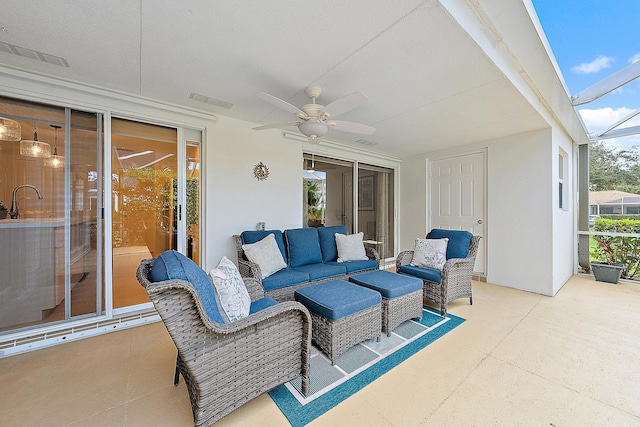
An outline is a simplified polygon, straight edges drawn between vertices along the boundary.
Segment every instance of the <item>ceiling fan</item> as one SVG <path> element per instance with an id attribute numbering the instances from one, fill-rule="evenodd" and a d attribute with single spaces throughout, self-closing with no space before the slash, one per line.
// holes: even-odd
<path id="1" fill-rule="evenodd" d="M 300 132 L 309 138 L 309 142 L 313 142 L 328 132 L 329 128 L 352 133 L 371 135 L 375 132 L 375 128 L 358 122 L 329 120 L 334 116 L 347 112 L 366 102 L 368 98 L 360 92 L 355 92 L 340 98 L 325 106 L 316 103 L 316 99 L 321 95 L 323 89 L 316 87 L 307 87 L 304 92 L 312 99 L 312 104 L 306 104 L 299 108 L 279 98 L 264 92 L 256 93 L 260 98 L 273 105 L 286 111 L 296 114 L 299 120 L 295 122 L 267 125 L 252 128 L 256 130 L 261 130 L 289 126 L 297 126 Z"/>

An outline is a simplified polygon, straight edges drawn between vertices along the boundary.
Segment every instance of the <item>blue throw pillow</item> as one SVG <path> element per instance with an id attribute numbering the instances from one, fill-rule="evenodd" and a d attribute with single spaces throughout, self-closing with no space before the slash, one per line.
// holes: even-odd
<path id="1" fill-rule="evenodd" d="M 457 258 L 466 258 L 468 254 L 470 244 L 473 236 L 470 232 L 463 230 L 432 229 L 427 235 L 427 239 L 438 239 L 447 238 L 449 239 L 446 252 L 446 259 Z"/>
<path id="2" fill-rule="evenodd" d="M 284 232 L 286 240 L 287 251 L 289 258 L 289 264 L 291 268 L 322 262 L 322 256 L 318 236 L 317 228 L 301 228 L 299 229 L 291 229 Z"/>
<path id="3" fill-rule="evenodd" d="M 347 235 L 346 227 L 342 224 L 337 226 L 321 227 L 317 228 L 322 255 L 322 262 L 327 262 L 336 261 L 338 255 L 335 236 L 336 233 L 340 234 Z"/>
<path id="4" fill-rule="evenodd" d="M 217 323 L 224 323 L 216 302 L 214 288 L 207 274 L 196 264 L 191 260 L 182 254 L 174 250 L 168 250 L 159 255 L 154 262 L 150 274 L 150 278 L 152 282 L 156 282 L 175 279 L 188 281 L 192 284 L 200 298 L 207 314 L 211 320 Z"/>

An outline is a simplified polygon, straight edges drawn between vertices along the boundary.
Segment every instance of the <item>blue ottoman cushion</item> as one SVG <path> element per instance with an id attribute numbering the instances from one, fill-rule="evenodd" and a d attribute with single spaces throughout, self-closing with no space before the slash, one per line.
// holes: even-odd
<path id="1" fill-rule="evenodd" d="M 352 315 L 381 303 L 381 297 L 379 293 L 370 289 L 358 286 L 342 280 L 333 280 L 295 290 L 295 300 L 301 303 L 311 310 L 325 318 L 334 321 Z"/>
<path id="2" fill-rule="evenodd" d="M 420 278 L 429 282 L 438 284 L 441 283 L 441 271 L 426 268 L 422 267 L 418 267 L 409 265 L 404 265 L 400 267 L 399 272 L 403 273 Z"/>
<path id="3" fill-rule="evenodd" d="M 449 240 L 447 245 L 446 258 L 447 260 L 453 258 L 466 258 L 468 254 L 470 244 L 473 237 L 473 234 L 465 230 L 455 230 L 433 229 L 426 235 L 427 239 L 437 239 L 448 238 Z"/>
<path id="4" fill-rule="evenodd" d="M 378 292 L 385 298 L 390 299 L 405 295 L 422 289 L 422 280 L 382 270 L 360 273 L 352 276 L 348 279 L 354 283 L 374 290 Z"/>
<path id="5" fill-rule="evenodd" d="M 224 323 L 216 302 L 215 294 L 213 285 L 207 274 L 196 264 L 190 259 L 175 250 L 169 250 L 160 254 L 154 261 L 150 274 L 150 278 L 152 282 L 156 282 L 175 279 L 187 281 L 191 283 L 201 300 L 208 316 L 213 322 L 220 323 Z"/>

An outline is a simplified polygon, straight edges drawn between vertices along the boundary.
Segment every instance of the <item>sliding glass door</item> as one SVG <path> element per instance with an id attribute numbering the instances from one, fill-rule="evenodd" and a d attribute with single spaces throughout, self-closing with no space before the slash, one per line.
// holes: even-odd
<path id="1" fill-rule="evenodd" d="M 395 253 L 394 241 L 395 241 L 394 169 L 368 164 L 353 162 L 305 153 L 303 157 L 303 225 L 310 227 L 317 227 L 344 224 L 348 233 L 363 232 L 365 243 L 375 248 L 380 254 L 381 258 L 393 258 Z M 354 183 L 354 174 L 357 178 Z"/>

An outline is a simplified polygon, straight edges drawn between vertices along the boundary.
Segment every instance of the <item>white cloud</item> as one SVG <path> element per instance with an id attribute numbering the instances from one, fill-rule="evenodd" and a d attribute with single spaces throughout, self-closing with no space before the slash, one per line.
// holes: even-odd
<path id="1" fill-rule="evenodd" d="M 636 110 L 623 107 L 615 109 L 609 107 L 598 109 L 582 109 L 578 110 L 588 132 L 594 136 L 610 127 Z M 616 148 L 627 149 L 633 146 L 640 146 L 640 135 L 634 135 L 620 138 L 614 138 L 603 140 L 607 146 Z M 621 128 L 640 125 L 640 114 L 619 126 Z"/>
<path id="2" fill-rule="evenodd" d="M 582 63 L 579 65 L 572 67 L 571 71 L 577 74 L 586 74 L 595 73 L 605 68 L 609 68 L 614 59 L 611 57 L 601 56 L 589 63 Z"/>
<path id="3" fill-rule="evenodd" d="M 636 53 L 636 54 L 632 56 L 629 60 L 629 63 L 632 64 L 636 62 L 640 61 L 640 53 Z"/>

